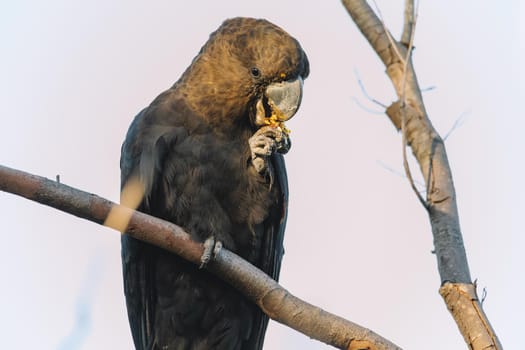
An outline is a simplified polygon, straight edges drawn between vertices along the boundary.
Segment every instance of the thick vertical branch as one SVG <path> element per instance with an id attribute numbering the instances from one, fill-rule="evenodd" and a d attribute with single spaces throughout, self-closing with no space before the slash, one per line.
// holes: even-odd
<path id="1" fill-rule="evenodd" d="M 460 227 L 454 186 L 443 140 L 434 128 L 427 114 L 412 62 L 410 52 L 415 23 L 414 0 L 406 0 L 405 20 L 401 43 L 393 40 L 382 20 L 378 18 L 365 0 L 342 0 L 343 4 L 362 33 L 385 65 L 387 73 L 396 91 L 398 99 L 385 111 L 397 129 L 402 131 L 405 138 L 419 164 L 427 186 L 427 197 L 424 204 L 429 214 L 438 266 L 442 286 L 440 291 L 460 330 L 467 344 L 473 349 L 502 348 L 482 309 L 472 284 Z"/>
<path id="2" fill-rule="evenodd" d="M 427 194 L 427 207 L 434 237 L 435 252 L 438 260 L 438 267 L 442 283 L 448 282 L 461 283 L 471 283 L 467 260 L 460 229 L 455 193 L 450 169 L 443 141 L 431 124 L 428 118 L 409 100 L 403 107 L 400 101 L 393 103 L 387 110 L 387 114 L 397 129 L 400 131 L 403 115 L 406 119 L 406 135 L 407 141 L 420 165 L 428 189 Z"/>

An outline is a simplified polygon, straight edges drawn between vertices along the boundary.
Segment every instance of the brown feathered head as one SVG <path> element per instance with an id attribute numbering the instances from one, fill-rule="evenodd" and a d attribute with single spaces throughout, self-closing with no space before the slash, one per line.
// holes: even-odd
<path id="1" fill-rule="evenodd" d="M 282 122 L 292 117 L 300 105 L 302 93 L 302 81 L 309 75 L 309 63 L 306 55 L 298 42 L 281 28 L 263 19 L 243 18 L 234 18 L 225 21 L 210 37 L 190 66 L 176 85 L 185 89 L 184 94 L 194 109 L 201 112 L 210 123 L 229 125 L 249 122 L 254 129 L 271 121 Z"/>

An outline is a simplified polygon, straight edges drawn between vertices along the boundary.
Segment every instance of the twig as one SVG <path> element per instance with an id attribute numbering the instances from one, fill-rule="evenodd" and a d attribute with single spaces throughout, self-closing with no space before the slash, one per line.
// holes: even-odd
<path id="1" fill-rule="evenodd" d="M 443 138 L 444 141 L 446 141 L 451 134 L 458 128 L 463 124 L 466 118 L 470 113 L 471 112 L 464 112 L 460 114 L 460 115 L 455 121 L 451 128 L 449 130 L 445 135 Z"/>
<path id="2" fill-rule="evenodd" d="M 412 34 L 414 31 L 413 26 L 415 26 L 414 9 L 414 0 L 405 0 L 404 23 L 403 30 L 401 38 L 401 43 L 407 47 L 408 47 L 410 42 L 412 38 Z"/>
<path id="3" fill-rule="evenodd" d="M 407 0 L 407 6 L 410 6 L 412 13 L 410 14 L 411 24 L 409 27 L 411 29 L 408 47 L 405 59 L 403 63 L 403 81 L 401 101 L 402 101 L 402 143 L 403 165 L 411 186 L 421 204 L 422 204 L 424 208 L 428 210 L 428 204 L 417 189 L 415 185 L 407 159 L 406 150 L 407 145 L 406 126 L 407 119 L 406 114 L 406 106 L 407 102 L 406 97 L 406 91 L 407 71 L 408 63 L 411 62 L 411 56 L 413 45 L 418 14 L 418 1 L 415 14 L 413 11 L 413 1 Z M 426 193 L 429 194 L 429 189 L 427 185 Z M 406 8 L 405 13 L 406 14 L 408 10 Z"/>
<path id="4" fill-rule="evenodd" d="M 379 160 L 377 162 L 380 166 L 394 174 L 402 178 L 406 179 L 406 174 L 403 170 L 403 172 L 397 170 L 391 166 Z M 418 191 L 423 192 L 424 194 L 425 190 L 423 187 L 425 187 L 425 184 L 416 180 L 414 180 L 414 183 L 418 186 L 422 188 L 423 189 L 419 189 L 418 187 Z"/>
<path id="5" fill-rule="evenodd" d="M 405 58 L 403 62 L 403 76 L 402 97 L 402 101 L 406 104 L 406 92 L 407 72 L 407 68 L 410 61 L 411 63 L 411 57 L 413 46 L 418 15 L 419 5 L 419 0 L 416 4 L 415 12 L 410 15 L 411 21 L 411 25 L 408 27 L 411 29 L 410 33 L 408 46 Z M 413 6 L 413 0 L 407 0 L 406 4 L 410 4 L 412 11 L 414 11 Z M 386 27 L 384 31 L 387 31 Z M 405 10 L 406 15 L 407 10 Z"/>
<path id="6" fill-rule="evenodd" d="M 384 104 L 374 98 L 371 97 L 367 92 L 367 90 L 366 90 L 362 80 L 357 69 L 354 69 L 354 74 L 356 78 L 361 90 L 363 94 L 367 99 L 385 109 L 387 108 L 387 105 Z"/>
<path id="7" fill-rule="evenodd" d="M 428 87 L 419 89 L 422 91 L 420 92 L 427 92 L 432 91 L 436 89 L 436 86 L 430 86 Z"/>
<path id="8" fill-rule="evenodd" d="M 405 10 L 405 17 L 408 17 L 408 22 L 410 25 L 405 27 L 405 30 L 409 29 L 410 29 L 408 46 L 406 56 L 403 61 L 402 93 L 400 100 L 402 101 L 401 105 L 402 117 L 401 129 L 402 135 L 402 146 L 403 164 L 407 177 L 412 188 L 418 199 L 424 208 L 428 210 L 428 204 L 416 187 L 414 181 L 407 158 L 406 151 L 407 146 L 406 123 L 407 123 L 406 108 L 407 103 L 406 96 L 407 69 L 410 61 L 411 63 L 411 56 L 413 45 L 418 13 L 418 4 L 416 7 L 416 12 L 414 12 L 413 0 L 407 0 L 406 3 L 407 7 Z M 428 195 L 429 189 L 427 186 L 426 192 Z M 387 28 L 384 28 L 385 32 L 388 32 Z M 405 31 L 403 33 L 405 36 Z"/>
<path id="9" fill-rule="evenodd" d="M 415 185 L 414 181 L 407 158 L 406 150 L 407 146 L 406 125 L 406 105 L 402 105 L 401 109 L 402 111 L 402 121 L 401 125 L 402 139 L 402 149 L 403 165 L 407 178 L 409 181 L 410 185 L 423 207 L 427 210 L 429 209 L 429 205 L 425 199 L 422 196 Z M 427 185 L 426 194 L 429 190 Z"/>
<path id="10" fill-rule="evenodd" d="M 351 98 L 354 103 L 363 110 L 368 113 L 378 115 L 384 115 L 384 110 L 380 111 L 373 110 L 363 105 L 356 97 L 352 96 Z"/>
<path id="11" fill-rule="evenodd" d="M 483 287 L 482 291 L 481 304 L 482 305 L 483 305 L 486 298 L 488 294 L 487 291 L 486 287 Z"/>

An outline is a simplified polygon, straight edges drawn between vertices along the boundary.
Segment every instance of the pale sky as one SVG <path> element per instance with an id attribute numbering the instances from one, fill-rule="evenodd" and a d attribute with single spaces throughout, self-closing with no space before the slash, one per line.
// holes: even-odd
<path id="1" fill-rule="evenodd" d="M 355 98 L 369 109 L 382 111 L 363 96 L 355 75 L 360 75 L 369 95 L 387 105 L 396 98 L 379 60 L 338 1 L 149 1 L 24 1 L 4 3 L 0 12 L 0 164 L 52 178 L 59 173 L 62 182 L 116 201 L 119 196 L 119 159 L 121 142 L 134 115 L 177 79 L 213 31 L 228 17 L 243 16 L 266 18 L 285 29 L 300 41 L 312 64 L 301 109 L 288 126 L 292 131 L 293 146 L 287 157 L 291 198 L 280 284 L 299 297 L 379 333 L 406 349 L 465 349 L 465 345 L 437 290 L 440 285 L 428 219 L 402 173 L 401 139 L 385 115 L 368 112 L 356 104 Z M 523 276 L 525 232 L 519 218 L 525 212 L 523 151 L 525 123 L 522 110 L 524 71 L 518 67 L 525 57 L 523 11 L 517 0 L 501 1 L 422 1 L 415 43 L 414 60 L 421 86 L 436 88 L 423 94 L 434 127 L 444 136 L 460 117 L 460 124 L 447 139 L 446 144 L 456 186 L 461 224 L 472 275 L 487 292 L 484 308 L 506 349 L 518 349 L 522 343 L 525 284 Z M 0 193 L 2 252 L 0 256 L 0 334 L 5 349 L 132 349 L 132 342 L 126 316 L 121 276 L 119 233 L 8 194 Z M 267 336 L 265 349 L 328 349 L 329 347 L 271 321 Z M 377 1 L 394 36 L 400 36 L 403 1 Z"/>

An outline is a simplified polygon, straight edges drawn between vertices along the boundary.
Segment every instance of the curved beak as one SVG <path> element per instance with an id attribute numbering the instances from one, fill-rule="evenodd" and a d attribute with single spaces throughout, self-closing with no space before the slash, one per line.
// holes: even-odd
<path id="1" fill-rule="evenodd" d="M 296 80 L 286 81 L 271 84 L 266 88 L 265 95 L 271 108 L 275 113 L 280 121 L 283 122 L 292 118 L 297 111 L 301 103 L 302 97 L 303 79 L 299 76 Z"/>

